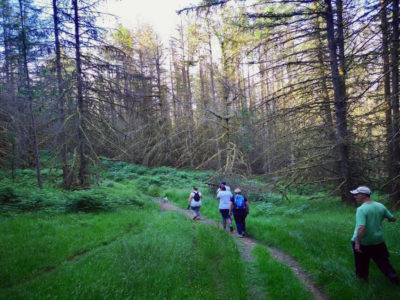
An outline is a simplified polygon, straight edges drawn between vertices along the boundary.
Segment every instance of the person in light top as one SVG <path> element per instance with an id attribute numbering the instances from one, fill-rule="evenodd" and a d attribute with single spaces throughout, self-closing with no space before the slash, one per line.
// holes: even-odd
<path id="1" fill-rule="evenodd" d="M 193 215 L 193 220 L 200 219 L 201 215 L 200 214 L 200 209 L 202 205 L 202 200 L 201 202 L 202 196 L 202 195 L 200 191 L 199 192 L 198 187 L 194 186 L 193 189 L 193 191 L 190 195 L 188 201 L 188 210 L 190 207 L 190 209 L 194 216 Z"/>
<path id="2" fill-rule="evenodd" d="M 228 222 L 230 228 L 230 232 L 233 232 L 232 221 L 229 212 L 230 205 L 232 194 L 230 191 L 227 191 L 225 185 L 221 185 L 220 191 L 218 192 L 217 197 L 216 197 L 219 202 L 219 210 L 221 214 L 222 218 L 222 224 L 224 229 L 226 229 L 226 223 Z"/>
<path id="3" fill-rule="evenodd" d="M 226 181 L 222 181 L 217 191 L 217 195 L 221 190 L 221 187 L 224 186 L 225 186 L 226 190 L 227 191 L 231 192 L 231 188 L 226 184 Z"/>

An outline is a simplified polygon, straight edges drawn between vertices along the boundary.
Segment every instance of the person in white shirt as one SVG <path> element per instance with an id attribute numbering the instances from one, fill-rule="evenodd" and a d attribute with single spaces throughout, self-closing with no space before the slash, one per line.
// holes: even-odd
<path id="1" fill-rule="evenodd" d="M 202 196 L 201 192 L 199 192 L 197 187 L 195 185 L 193 188 L 193 192 L 190 194 L 188 202 L 188 209 L 190 208 L 192 213 L 194 214 L 193 220 L 200 219 L 201 215 L 200 214 L 200 209 L 202 205 L 202 200 L 201 202 Z"/>
<path id="2" fill-rule="evenodd" d="M 225 186 L 226 190 L 227 191 L 231 192 L 231 190 L 229 186 L 227 186 L 225 181 L 222 181 L 217 191 L 217 195 L 221 190 L 221 187 L 224 186 Z"/>
<path id="3" fill-rule="evenodd" d="M 224 229 L 226 230 L 226 222 L 228 221 L 229 226 L 230 228 L 230 232 L 233 232 L 233 229 L 231 217 L 229 213 L 230 206 L 232 194 L 231 192 L 226 190 L 226 186 L 222 184 L 220 190 L 217 195 L 217 199 L 219 202 L 219 210 L 221 214 L 222 218 L 222 224 Z"/>

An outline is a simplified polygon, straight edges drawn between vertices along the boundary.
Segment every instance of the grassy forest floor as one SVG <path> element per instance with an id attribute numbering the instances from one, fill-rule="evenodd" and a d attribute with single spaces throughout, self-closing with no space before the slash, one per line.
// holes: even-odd
<path id="1" fill-rule="evenodd" d="M 215 193 L 202 183 L 211 176 L 211 172 L 195 172 L 164 167 L 151 169 L 126 163 L 106 161 L 89 191 L 64 191 L 57 188 L 60 178 L 58 171 L 43 168 L 45 186 L 43 190 L 36 189 L 34 170 L 17 170 L 15 180 L 11 179 L 10 172 L 0 171 L 0 299 L 153 299 L 157 298 L 180 299 L 310 299 L 311 295 L 296 277 L 290 268 L 275 260 L 266 246 L 282 249 L 299 262 L 300 266 L 310 274 L 318 286 L 334 299 L 395 299 L 400 297 L 400 288 L 392 286 L 372 262 L 369 284 L 358 282 L 355 278 L 350 240 L 354 227 L 355 208 L 342 205 L 335 198 L 311 199 L 311 195 L 289 195 L 290 203 L 272 195 L 257 203 L 250 197 L 251 209 L 247 222 L 247 233 L 261 245 L 253 247 L 251 254 L 253 260 L 242 259 L 240 255 L 242 246 L 235 236 L 208 224 L 194 222 L 178 212 L 162 211 L 152 197 L 165 197 L 184 210 L 192 185 L 198 185 L 204 195 L 202 213 L 203 217 L 220 222 Z M 393 265 L 400 271 L 400 223 L 385 224 L 385 234 Z"/>

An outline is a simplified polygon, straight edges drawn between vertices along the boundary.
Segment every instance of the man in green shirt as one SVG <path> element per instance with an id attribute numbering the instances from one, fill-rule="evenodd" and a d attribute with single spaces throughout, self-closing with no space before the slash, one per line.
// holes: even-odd
<path id="1" fill-rule="evenodd" d="M 356 224 L 354 233 L 352 238 L 352 242 L 355 264 L 356 273 L 357 277 L 364 280 L 368 280 L 369 264 L 371 257 L 382 272 L 395 284 L 399 285 L 399 279 L 389 260 L 389 254 L 383 236 L 382 223 L 385 218 L 390 222 L 394 222 L 397 220 L 386 207 L 382 204 L 371 200 L 370 197 L 371 192 L 369 188 L 364 186 L 357 187 L 357 189 L 350 191 L 358 202 L 362 202 L 361 206 L 357 208 L 356 217 Z"/>

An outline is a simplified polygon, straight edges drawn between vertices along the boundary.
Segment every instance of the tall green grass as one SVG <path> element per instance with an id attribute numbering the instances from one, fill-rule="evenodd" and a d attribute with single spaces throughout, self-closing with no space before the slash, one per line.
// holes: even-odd
<path id="1" fill-rule="evenodd" d="M 238 251 L 233 242 L 224 232 L 216 230 L 206 225 L 198 224 L 194 228 L 193 223 L 177 213 L 166 213 L 159 217 L 154 216 L 149 227 L 139 234 L 131 232 L 112 243 L 102 247 L 98 247 L 74 261 L 66 261 L 57 269 L 53 272 L 39 276 L 31 281 L 10 289 L 2 289 L 0 295 L 1 299 L 155 299 L 244 299 L 247 292 L 242 264 Z"/>
<path id="2" fill-rule="evenodd" d="M 322 287 L 335 299 L 394 299 L 400 297 L 400 290 L 392 285 L 379 271 L 371 260 L 369 284 L 360 283 L 354 276 L 354 267 L 353 256 L 350 241 L 354 228 L 355 216 L 355 208 L 342 205 L 335 199 L 323 200 L 323 202 L 307 200 L 307 197 L 298 197 L 293 199 L 290 205 L 253 204 L 254 216 L 250 215 L 247 220 L 248 232 L 257 239 L 266 244 L 275 246 L 289 253 L 315 278 L 317 283 Z M 385 233 L 393 264 L 400 272 L 400 224 L 385 224 Z"/>
<path id="3" fill-rule="evenodd" d="M 266 249 L 262 247 L 253 250 L 254 262 L 245 262 L 245 274 L 246 284 L 252 289 L 262 289 L 266 298 L 277 299 L 310 299 L 310 296 L 303 285 L 295 276 L 290 268 L 272 259 Z M 220 221 L 220 215 L 218 209 L 218 203 L 216 199 L 216 195 L 204 188 L 201 212 L 205 217 Z M 174 188 L 166 190 L 163 195 L 168 197 L 168 199 L 172 201 L 182 208 L 186 208 L 189 195 L 192 190 L 190 188 L 184 189 L 179 189 Z M 250 298 L 260 297 L 260 293 L 249 291 L 246 299 Z"/>
<path id="4" fill-rule="evenodd" d="M 144 229 L 146 224 L 153 214 L 150 210 L 128 208 L 118 210 L 112 213 L 88 214 L 51 214 L 37 213 L 21 214 L 0 218 L 0 287 L 12 286 L 52 269 L 67 259 L 75 255 L 92 249 L 121 237 L 128 232 L 136 233 Z"/>
<path id="5" fill-rule="evenodd" d="M 261 246 L 255 246 L 252 251 L 253 256 L 257 259 L 255 264 L 259 272 L 259 276 L 262 280 L 265 292 L 268 298 L 275 299 L 312 299 L 311 296 L 302 284 L 295 276 L 290 268 L 273 259 L 266 248 Z"/>
<path id="6" fill-rule="evenodd" d="M 312 196 L 306 195 L 289 195 L 290 201 L 282 201 L 276 194 L 261 194 L 254 199 L 250 198 L 250 214 L 247 219 L 247 233 L 264 244 L 274 246 L 283 250 L 299 261 L 303 268 L 314 277 L 318 285 L 324 289 L 334 299 L 354 299 L 358 298 L 371 299 L 394 299 L 400 297 L 400 290 L 389 282 L 380 272 L 372 261 L 370 268 L 370 282 L 366 284 L 358 281 L 354 275 L 354 263 L 350 240 L 354 229 L 355 215 L 356 208 L 347 206 L 341 203 L 335 198 L 324 198 L 310 200 Z M 384 227 L 387 244 L 391 255 L 391 262 L 400 274 L 400 222 L 396 223 L 386 223 Z M 206 217 L 219 221 L 218 205 L 214 194 L 205 190 L 201 212 Z M 170 199 L 184 209 L 191 189 L 181 189 L 172 188 L 165 193 Z M 375 195 L 373 200 L 379 200 L 379 195 Z"/>
<path id="7" fill-rule="evenodd" d="M 186 208 L 189 195 L 193 185 L 198 185 L 204 196 L 201 212 L 205 217 L 219 221 L 218 203 L 213 192 L 204 184 L 211 173 L 161 167 L 152 169 L 127 163 L 106 161 L 89 191 L 64 191 L 59 189 L 60 171 L 44 168 L 44 190 L 35 188 L 35 175 L 33 170 L 17 170 L 15 180 L 11 180 L 7 172 L 0 172 L 0 299 L 45 298 L 77 299 L 90 298 L 128 298 L 143 299 L 156 298 L 223 299 L 227 298 L 242 299 L 249 298 L 249 276 L 255 276 L 259 284 L 265 287 L 265 294 L 272 298 L 294 298 L 307 299 L 308 295 L 289 269 L 272 260 L 266 251 L 256 247 L 253 252 L 256 260 L 248 266 L 242 263 L 236 246 L 228 234 L 206 225 L 191 222 L 173 213 L 165 213 L 160 218 L 158 209 L 149 196 L 168 198 L 182 208 Z M 338 199 L 310 200 L 312 189 L 305 187 L 298 190 L 302 195 L 290 195 L 290 202 L 281 200 L 276 194 L 249 194 L 250 214 L 247 220 L 247 233 L 262 243 L 280 248 L 292 255 L 315 279 L 318 284 L 334 299 L 396 299 L 400 297 L 399 289 L 392 286 L 371 261 L 370 283 L 359 283 L 354 276 L 354 266 L 350 240 L 354 227 L 355 208 L 338 204 Z M 396 223 L 384 226 L 393 266 L 400 271 L 400 224 Z M 78 211 L 104 211 L 95 213 L 83 213 Z"/>

